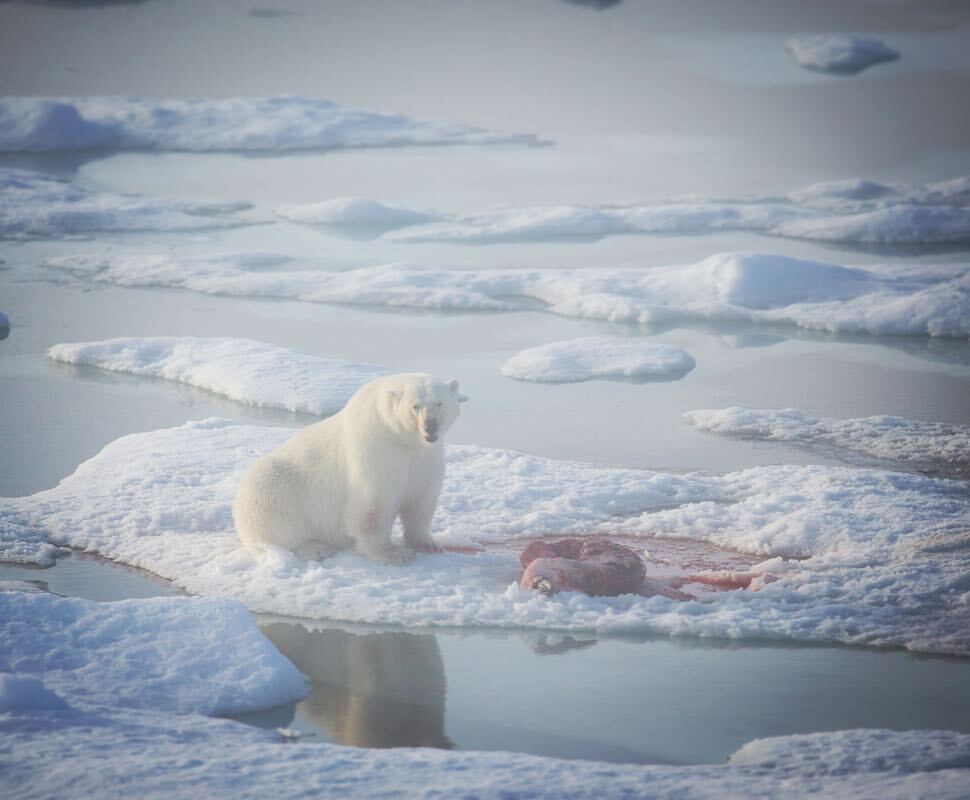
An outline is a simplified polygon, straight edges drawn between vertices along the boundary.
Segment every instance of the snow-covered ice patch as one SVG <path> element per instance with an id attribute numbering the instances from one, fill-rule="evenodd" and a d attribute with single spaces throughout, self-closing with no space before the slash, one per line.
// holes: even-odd
<path id="1" fill-rule="evenodd" d="M 640 339 L 609 337 L 590 337 L 566 341 L 555 342 L 521 351 L 507 361 L 500 370 L 504 376 L 521 380 L 543 382 L 575 382 L 602 378 L 662 381 L 682 378 L 694 368 L 695 360 L 682 349 L 673 346 L 653 343 Z"/>
<path id="2" fill-rule="evenodd" d="M 103 369 L 174 381 L 221 394 L 244 404 L 316 415 L 328 415 L 339 411 L 359 387 L 371 379 L 391 373 L 389 369 L 370 364 L 310 354 L 247 339 L 179 337 L 128 337 L 95 342 L 61 343 L 50 348 L 47 356 L 60 362 L 93 366 Z"/>
<path id="3" fill-rule="evenodd" d="M 878 797 L 882 800 L 909 800 L 914 797 L 956 800 L 965 797 L 970 756 L 970 737 L 943 731 L 892 732 L 859 730 L 827 735 L 825 742 L 814 736 L 791 736 L 755 741 L 725 764 L 682 766 L 609 764 L 579 760 L 564 760 L 505 752 L 481 752 L 419 748 L 357 748 L 304 740 L 294 743 L 281 734 L 225 720 L 124 709 L 79 710 L 39 682 L 16 679 L 16 690 L 44 702 L 0 715 L 0 753 L 3 759 L 5 796 L 11 800 L 42 797 L 161 798 L 233 797 L 238 798 L 337 796 L 349 798 L 402 797 L 421 799 L 473 796 L 489 800 L 514 797 L 556 800 L 584 800 L 590 797 L 744 797 L 749 798 Z M 0 692 L 8 679 L 0 678 Z"/>
<path id="4" fill-rule="evenodd" d="M 380 565 L 348 552 L 322 562 L 303 562 L 281 551 L 257 560 L 242 548 L 232 529 L 231 504 L 240 475 L 253 459 L 283 442 L 289 431 L 210 420 L 119 438 L 52 489 L 28 497 L 0 499 L 0 537 L 29 545 L 66 544 L 152 571 L 197 594 L 235 598 L 254 610 L 308 618 L 416 626 L 497 626 L 836 642 L 875 646 L 900 646 L 919 651 L 970 654 L 970 605 L 965 587 L 970 576 L 970 498 L 963 483 L 874 470 L 812 466 L 763 467 L 724 475 L 680 475 L 562 462 L 471 446 L 448 447 L 448 470 L 433 530 L 441 544 L 486 543 L 483 553 L 422 555 L 405 567 Z M 519 536 L 599 533 L 642 538 L 645 547 L 654 536 L 700 540 L 765 558 L 760 570 L 780 577 L 757 591 L 711 592 L 692 602 L 630 595 L 602 599 L 566 592 L 551 599 L 517 588 Z"/>
<path id="5" fill-rule="evenodd" d="M 848 76 L 857 74 L 870 66 L 898 59 L 900 54 L 884 42 L 875 38 L 844 34 L 830 34 L 792 38 L 786 42 L 786 47 L 796 62 L 805 69 L 836 75 Z"/>
<path id="6" fill-rule="evenodd" d="M 334 198 L 317 204 L 278 207 L 275 211 L 279 216 L 294 222 L 321 226 L 348 236 L 362 236 L 375 237 L 395 229 L 428 223 L 439 220 L 441 216 L 433 212 L 415 210 L 383 203 L 363 197 Z"/>
<path id="7" fill-rule="evenodd" d="M 634 268 L 526 269 L 438 269 L 398 263 L 337 272 L 311 269 L 251 271 L 247 256 L 68 256 L 48 259 L 45 264 L 91 281 L 128 286 L 160 286 L 214 294 L 447 311 L 507 311 L 540 305 L 550 312 L 564 316 L 645 325 L 703 321 L 785 324 L 837 333 L 938 336 L 964 338 L 970 336 L 970 264 L 852 267 L 762 253 L 724 253 L 693 264 Z"/>
<path id="8" fill-rule="evenodd" d="M 885 461 L 927 472 L 958 477 L 970 477 L 970 426 L 955 424 L 912 420 L 886 415 L 852 419 L 838 419 L 812 416 L 796 409 L 777 410 L 730 407 L 723 409 L 709 409 L 692 411 L 685 414 L 685 418 L 698 429 L 716 433 L 744 437 L 824 446 L 848 453 Z"/>
<path id="9" fill-rule="evenodd" d="M 417 120 L 403 115 L 382 113 L 345 106 L 328 100 L 296 96 L 246 97 L 219 99 L 161 99 L 110 97 L 0 97 L 0 152 L 40 152 L 86 150 L 265 151 L 282 152 L 417 145 L 494 144 L 534 145 L 542 143 L 532 134 L 502 133 L 459 124 L 446 124 Z"/>
<path id="10" fill-rule="evenodd" d="M 0 167 L 0 238 L 56 237 L 87 234 L 92 232 L 181 231 L 234 226 L 249 223 L 236 214 L 251 208 L 250 204 L 243 202 L 217 202 L 207 203 L 94 191 L 69 181 L 26 170 Z"/>
<path id="11" fill-rule="evenodd" d="M 693 235 L 722 232 L 748 231 L 764 235 L 838 242 L 868 246 L 929 246 L 970 243 L 970 180 L 967 176 L 935 183 L 893 184 L 857 179 L 821 183 L 783 194 L 714 198 L 688 196 L 631 205 L 557 205 L 524 207 L 498 206 L 470 214 L 449 214 L 390 206 L 364 198 L 337 199 L 319 204 L 286 207 L 278 212 L 291 220 L 327 225 L 337 230 L 375 220 L 371 235 L 384 231 L 393 242 L 442 242 L 484 245 L 510 242 L 587 241 L 620 234 Z"/>
<path id="12" fill-rule="evenodd" d="M 228 714 L 261 709 L 296 700 L 307 694 L 307 683 L 301 673 L 261 634 L 248 610 L 234 601 L 203 598 L 158 598 L 102 603 L 41 593 L 0 592 L 0 672 L 42 679 L 44 686 L 88 704 L 172 711 L 180 713 Z"/>

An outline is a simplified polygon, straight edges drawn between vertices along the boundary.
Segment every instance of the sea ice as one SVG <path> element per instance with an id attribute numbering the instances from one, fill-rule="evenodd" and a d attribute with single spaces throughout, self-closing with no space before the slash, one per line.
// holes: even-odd
<path id="1" fill-rule="evenodd" d="M 181 231 L 242 225 L 248 222 L 235 214 L 250 208 L 250 204 L 227 202 L 203 203 L 94 191 L 69 181 L 26 170 L 0 167 L 0 238 L 58 237 L 84 234 L 101 231 L 119 232 L 138 231 Z"/>
<path id="2" fill-rule="evenodd" d="M 464 125 L 426 122 L 397 114 L 382 113 L 345 106 L 328 100 L 294 96 L 212 99 L 156 99 L 129 97 L 0 97 L 0 152 L 90 150 L 271 151 L 278 152 L 406 145 L 503 144 L 533 145 L 542 143 L 531 134 L 499 133 Z"/>
<path id="3" fill-rule="evenodd" d="M 564 760 L 504 752 L 482 752 L 420 748 L 357 748 L 304 740 L 293 742 L 281 734 L 226 720 L 125 709 L 73 709 L 70 695 L 61 697 L 36 680 L 13 679 L 15 691 L 43 701 L 37 706 L 0 708 L 0 758 L 4 761 L 4 796 L 10 800 L 42 797 L 159 798 L 235 797 L 240 798 L 340 796 L 350 798 L 396 797 L 422 799 L 470 795 L 488 800 L 515 797 L 579 800 L 591 797 L 741 797 L 750 798 L 869 797 L 896 800 L 924 797 L 953 800 L 966 797 L 970 736 L 942 731 L 903 732 L 859 730 L 821 735 L 779 737 L 750 743 L 725 764 L 685 766 L 608 764 L 578 760 Z M 10 678 L 0 678 L 0 699 L 9 696 Z"/>
<path id="4" fill-rule="evenodd" d="M 275 210 L 280 217 L 299 223 L 322 226 L 349 236 L 378 236 L 391 230 L 438 221 L 440 216 L 432 212 L 417 211 L 399 206 L 385 204 L 363 197 L 336 198 L 315 204 L 295 206 L 283 206 Z"/>
<path id="5" fill-rule="evenodd" d="M 880 40 L 874 38 L 843 34 L 830 34 L 792 38 L 786 43 L 786 47 L 798 64 L 806 69 L 836 75 L 854 75 L 873 65 L 898 59 L 899 53 Z"/>
<path id="6" fill-rule="evenodd" d="M 103 369 L 175 381 L 218 393 L 245 404 L 317 415 L 333 414 L 340 410 L 355 391 L 368 380 L 391 373 L 389 369 L 375 365 L 304 353 L 251 340 L 233 338 L 158 337 L 133 337 L 91 342 L 57 344 L 48 350 L 49 357 L 61 362 L 94 366 Z"/>
<path id="7" fill-rule="evenodd" d="M 527 269 L 436 269 L 398 263 L 337 272 L 310 269 L 261 272 L 250 270 L 246 255 L 191 257 L 168 255 L 136 256 L 67 256 L 48 259 L 45 264 L 91 281 L 128 286 L 160 286 L 216 294 L 294 299 L 316 302 L 457 311 L 507 311 L 524 307 L 517 297 L 539 302 L 550 312 L 564 316 L 646 325 L 685 321 L 718 321 L 793 325 L 838 333 L 939 336 L 963 338 L 970 336 L 970 265 L 942 265 L 850 267 L 763 253 L 724 253 L 693 264 L 634 268 Z"/>
<path id="8" fill-rule="evenodd" d="M 473 244 L 552 241 L 591 240 L 622 234 L 693 235 L 729 231 L 749 231 L 766 235 L 877 246 L 961 244 L 970 241 L 970 181 L 966 176 L 936 183 L 893 184 L 857 179 L 821 183 L 784 194 L 719 198 L 685 197 L 632 205 L 593 206 L 559 205 L 524 207 L 498 206 L 476 213 L 457 215 L 390 207 L 366 198 L 340 199 L 306 206 L 289 206 L 280 212 L 289 219 L 328 225 L 337 229 L 373 218 L 381 221 L 388 238 L 397 242 L 443 242 Z"/>
<path id="9" fill-rule="evenodd" d="M 718 410 L 698 410 L 685 413 L 685 418 L 698 429 L 723 434 L 777 441 L 796 442 L 808 445 L 822 445 L 855 454 L 908 466 L 921 471 L 964 478 L 970 476 L 970 426 L 964 425 L 912 420 L 886 415 L 852 419 L 837 419 L 812 416 L 796 409 L 767 410 L 732 407 Z"/>
<path id="10" fill-rule="evenodd" d="M 240 474 L 254 458 L 280 444 L 291 431 L 208 420 L 118 439 L 52 489 L 28 497 L 0 499 L 0 538 L 21 546 L 70 545 L 155 572 L 196 594 L 233 598 L 258 611 L 310 618 L 414 626 L 500 626 L 834 642 L 876 646 L 901 646 L 916 651 L 970 654 L 970 601 L 965 588 L 970 569 L 970 499 L 962 483 L 876 470 L 811 466 L 764 467 L 723 475 L 680 475 L 585 465 L 472 446 L 449 446 L 447 475 L 433 529 L 441 544 L 486 543 L 483 553 L 422 555 L 405 567 L 382 565 L 348 552 L 320 562 L 303 562 L 281 550 L 257 560 L 242 548 L 232 529 L 231 504 Z M 641 538 L 646 547 L 653 536 L 695 539 L 761 556 L 768 562 L 754 569 L 780 577 L 757 591 L 709 592 L 690 602 L 630 595 L 602 599 L 567 592 L 550 599 L 518 588 L 520 536 L 614 534 Z"/>
<path id="11" fill-rule="evenodd" d="M 642 339 L 610 337 L 590 337 L 550 343 L 521 351 L 507 361 L 500 370 L 504 376 L 521 380 L 544 382 L 574 382 L 602 378 L 650 380 L 675 380 L 683 377 L 695 367 L 695 361 L 689 354 L 677 347 L 649 342 Z"/>
<path id="12" fill-rule="evenodd" d="M 101 603 L 75 598 L 60 598 L 47 593 L 0 592 L 0 672 L 41 679 L 46 687 L 85 704 L 161 710 L 179 713 L 228 714 L 261 709 L 296 700 L 307 694 L 307 682 L 301 673 L 261 634 L 248 610 L 234 601 L 205 598 L 154 598 Z M 4 704 L 0 685 L 0 711 Z"/>

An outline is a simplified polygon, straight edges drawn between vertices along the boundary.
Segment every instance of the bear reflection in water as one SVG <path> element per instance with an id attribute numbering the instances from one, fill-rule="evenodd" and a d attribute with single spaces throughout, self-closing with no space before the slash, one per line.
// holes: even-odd
<path id="1" fill-rule="evenodd" d="M 262 625 L 263 632 L 312 682 L 311 693 L 300 704 L 301 711 L 320 727 L 328 731 L 336 743 L 365 747 L 432 747 L 449 749 L 454 746 L 444 732 L 445 680 L 443 660 L 435 636 L 399 632 L 355 634 L 340 630 L 311 631 L 299 624 L 278 622 Z"/>

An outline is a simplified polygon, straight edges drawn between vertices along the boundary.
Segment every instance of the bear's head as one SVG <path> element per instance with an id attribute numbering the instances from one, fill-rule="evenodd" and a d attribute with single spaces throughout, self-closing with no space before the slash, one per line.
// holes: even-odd
<path id="1" fill-rule="evenodd" d="M 453 379 L 445 382 L 426 374 L 411 373 L 391 377 L 389 381 L 388 393 L 394 412 L 395 427 L 407 436 L 429 446 L 436 444 L 460 415 L 459 403 L 469 399 L 458 391 L 458 381 Z"/>

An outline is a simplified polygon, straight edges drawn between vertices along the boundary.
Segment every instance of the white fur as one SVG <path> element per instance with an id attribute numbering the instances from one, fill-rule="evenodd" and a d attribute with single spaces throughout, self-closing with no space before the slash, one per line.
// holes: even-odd
<path id="1" fill-rule="evenodd" d="M 466 399 L 458 393 L 458 381 L 443 382 L 423 373 L 405 373 L 379 378 L 361 387 L 338 414 L 305 428 L 275 450 L 257 460 L 247 471 L 239 486 L 233 510 L 237 533 L 246 547 L 259 552 L 268 545 L 284 548 L 305 559 L 319 559 L 339 550 L 352 548 L 377 561 L 399 563 L 410 558 L 412 549 L 436 549 L 429 531 L 444 476 L 443 435 L 459 415 L 459 402 Z M 391 543 L 391 529 L 397 516 L 403 521 L 404 549 Z"/>

